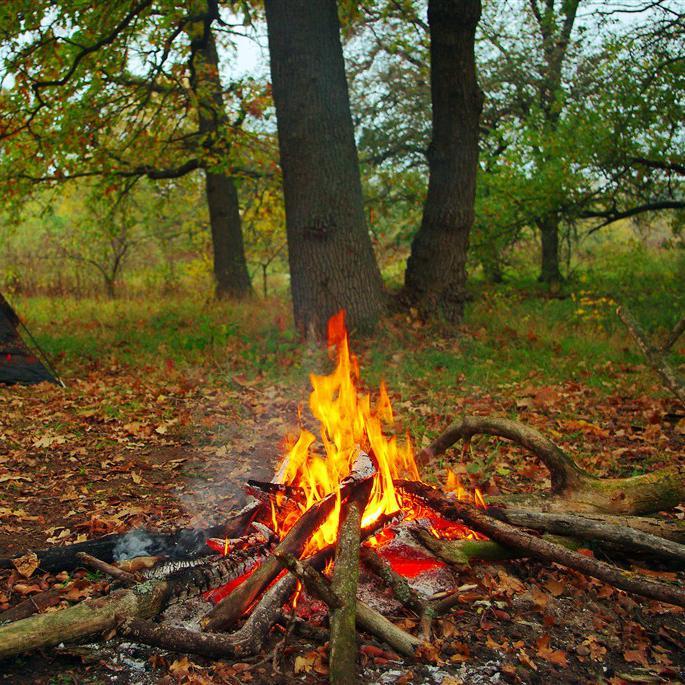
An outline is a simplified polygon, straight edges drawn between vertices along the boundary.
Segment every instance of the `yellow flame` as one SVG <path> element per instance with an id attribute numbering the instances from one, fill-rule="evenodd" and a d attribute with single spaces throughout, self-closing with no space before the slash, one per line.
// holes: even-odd
<path id="1" fill-rule="evenodd" d="M 336 355 L 336 369 L 329 375 L 310 375 L 312 387 L 309 402 L 310 412 L 319 423 L 319 438 L 305 428 L 293 439 L 274 480 L 281 483 L 301 488 L 305 497 L 299 508 L 303 511 L 330 494 L 336 493 L 334 509 L 309 542 L 305 554 L 336 541 L 341 506 L 340 495 L 340 482 L 350 474 L 360 449 L 372 456 L 376 469 L 370 496 L 362 518 L 362 526 L 372 525 L 382 514 L 393 514 L 402 508 L 392 479 L 404 478 L 421 481 L 409 435 L 400 443 L 391 432 L 395 421 L 386 385 L 381 381 L 377 400 L 373 406 L 370 394 L 358 391 L 360 374 L 357 358 L 350 352 L 343 310 L 330 319 L 328 326 L 329 350 Z M 447 489 L 456 493 L 457 497 L 485 507 L 483 497 L 477 489 L 472 496 L 462 485 L 457 475 L 449 469 L 447 479 Z M 272 504 L 272 520 L 275 532 L 282 536 L 296 521 L 298 513 L 279 517 L 277 512 L 281 502 L 277 495 L 276 505 Z M 472 535 L 464 528 L 463 536 Z M 404 511 L 410 517 L 416 512 Z"/>
<path id="2" fill-rule="evenodd" d="M 359 369 L 356 357 L 350 353 L 347 332 L 344 325 L 344 313 L 340 312 L 329 321 L 329 345 L 337 356 L 336 368 L 330 375 L 310 375 L 312 390 L 309 400 L 310 413 L 320 422 L 319 439 L 308 430 L 303 429 L 287 454 L 279 472 L 279 482 L 302 488 L 306 498 L 304 510 L 331 493 L 338 493 L 335 509 L 318 531 L 312 542 L 314 549 L 334 542 L 337 535 L 340 506 L 339 496 L 339 482 L 350 474 L 359 448 L 373 455 L 377 471 L 362 521 L 363 527 L 371 524 L 383 514 L 391 514 L 401 509 L 392 478 L 420 479 L 409 437 L 400 445 L 395 436 L 386 434 L 395 422 L 386 386 L 381 382 L 378 399 L 373 407 L 370 395 L 358 391 Z"/>

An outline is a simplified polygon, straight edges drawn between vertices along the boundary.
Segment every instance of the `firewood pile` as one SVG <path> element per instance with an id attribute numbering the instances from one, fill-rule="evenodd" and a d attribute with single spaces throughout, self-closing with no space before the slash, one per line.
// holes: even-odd
<path id="1" fill-rule="evenodd" d="M 292 599 L 301 594 L 320 600 L 328 611 L 331 682 L 348 682 L 355 668 L 358 631 L 372 636 L 406 659 L 430 659 L 431 622 L 459 602 L 459 590 L 439 593 L 437 599 L 424 594 L 396 568 L 398 547 L 413 559 L 420 548 L 423 559 L 439 560 L 457 569 L 481 559 L 493 560 L 529 556 L 577 570 L 635 595 L 685 607 L 685 592 L 681 587 L 636 575 L 577 551 L 591 542 L 608 546 L 615 554 L 648 556 L 685 568 L 685 529 L 678 521 L 642 516 L 652 506 L 662 511 L 678 495 L 676 474 L 658 473 L 624 480 L 626 497 L 616 497 L 620 481 L 595 481 L 593 488 L 610 493 L 602 506 L 594 491 L 591 509 L 587 503 L 587 485 L 569 485 L 570 476 L 553 478 L 556 490 L 535 509 L 494 503 L 485 508 L 417 481 L 395 480 L 403 507 L 393 515 L 383 514 L 370 525 L 363 525 L 363 516 L 377 473 L 373 458 L 359 451 L 353 468 L 337 490 L 306 509 L 282 537 L 273 530 L 274 511 L 283 519 L 303 507 L 303 493 L 294 487 L 251 481 L 246 485 L 254 500 L 219 527 L 150 537 L 151 551 L 161 552 L 150 570 L 130 572 L 123 560 L 114 563 L 114 552 L 122 535 L 37 553 L 44 570 L 86 566 L 110 575 L 114 580 L 110 594 L 59 611 L 22 616 L 12 609 L 18 621 L 0 615 L 0 658 L 97 636 L 112 637 L 116 634 L 172 651 L 214 657 L 242 658 L 261 651 L 274 627 L 299 621 Z M 519 440 L 541 456 L 551 453 L 553 445 L 537 432 L 510 421 L 467 417 L 444 433 L 420 455 L 424 459 L 440 453 L 452 440 L 486 430 Z M 358 596 L 360 565 L 379 579 L 379 586 L 389 587 L 397 601 L 420 619 L 420 631 L 412 635 Z M 168 606 L 203 596 L 216 604 L 199 619 L 198 630 L 155 620 Z M 337 507 L 339 511 L 336 542 L 314 550 L 308 543 Z M 625 505 L 629 493 L 648 484 L 655 490 L 647 497 L 630 501 L 654 503 Z M 572 462 L 556 448 L 552 471 Z M 397 539 L 410 537 L 413 545 L 397 545 Z M 575 469 L 581 483 L 587 476 Z"/>

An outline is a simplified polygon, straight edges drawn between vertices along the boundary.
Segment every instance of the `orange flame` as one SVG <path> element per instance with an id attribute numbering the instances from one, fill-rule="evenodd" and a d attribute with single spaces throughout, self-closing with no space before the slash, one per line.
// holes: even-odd
<path id="1" fill-rule="evenodd" d="M 304 491 L 306 499 L 305 509 L 331 493 L 339 493 L 339 482 L 351 473 L 359 448 L 373 455 L 377 469 L 368 503 L 363 516 L 362 526 L 370 525 L 383 514 L 392 514 L 401 508 L 392 478 L 420 479 L 409 438 L 401 445 L 394 435 L 387 435 L 387 429 L 392 428 L 394 419 L 390 401 L 385 385 L 381 384 L 378 399 L 373 407 L 369 394 L 358 392 L 359 368 L 356 357 L 350 353 L 348 337 L 344 322 L 344 311 L 330 318 L 328 325 L 329 349 L 337 355 L 336 369 L 329 375 L 310 375 L 313 389 L 308 402 L 311 412 L 320 425 L 318 442 L 314 434 L 303 428 L 281 465 L 277 480 L 282 483 L 299 487 Z M 335 509 L 316 534 L 312 544 L 316 548 L 334 542 L 337 534 L 340 505 L 339 498 Z"/>
<path id="2" fill-rule="evenodd" d="M 401 509 L 401 502 L 392 480 L 402 478 L 420 481 L 409 434 L 401 443 L 391 434 L 394 424 L 393 412 L 385 384 L 381 381 L 377 401 L 372 405 L 371 396 L 358 390 L 360 376 L 357 358 L 350 353 L 348 336 L 344 320 L 344 310 L 329 319 L 328 326 L 329 351 L 337 360 L 335 371 L 328 375 L 310 375 L 312 390 L 309 400 L 310 411 L 319 424 L 319 438 L 303 427 L 280 465 L 275 481 L 301 488 L 306 498 L 301 506 L 302 512 L 331 493 L 338 495 L 334 509 L 312 538 L 306 551 L 311 552 L 336 541 L 340 510 L 340 482 L 350 474 L 360 449 L 373 456 L 376 468 L 370 496 L 362 518 L 362 526 L 372 525 L 381 515 L 395 513 Z M 459 499 L 467 499 L 485 507 L 480 491 L 471 496 L 462 486 L 456 474 L 449 471 L 447 488 L 456 492 Z M 284 520 L 278 516 L 278 507 L 282 501 L 278 495 L 271 511 L 274 530 L 282 535 L 295 523 L 296 515 Z"/>

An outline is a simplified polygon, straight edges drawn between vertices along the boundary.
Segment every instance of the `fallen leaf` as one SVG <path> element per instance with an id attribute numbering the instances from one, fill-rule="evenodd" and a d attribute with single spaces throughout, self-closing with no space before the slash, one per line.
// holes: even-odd
<path id="1" fill-rule="evenodd" d="M 39 558 L 35 553 L 31 552 L 15 559 L 12 559 L 12 563 L 17 570 L 23 577 L 28 578 L 35 572 L 39 565 Z"/>
<path id="2" fill-rule="evenodd" d="M 554 579 L 549 579 L 544 583 L 544 587 L 555 597 L 559 597 L 564 591 L 565 585 L 559 581 Z"/>

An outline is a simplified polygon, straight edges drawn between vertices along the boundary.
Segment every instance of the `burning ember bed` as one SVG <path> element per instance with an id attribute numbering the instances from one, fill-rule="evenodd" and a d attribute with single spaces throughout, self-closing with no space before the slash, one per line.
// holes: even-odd
<path id="1" fill-rule="evenodd" d="M 629 518 L 632 514 L 663 509 L 676 504 L 683 494 L 682 476 L 666 471 L 635 478 L 601 481 L 582 471 L 555 445 L 534 430 L 505 419 L 465 417 L 416 457 L 409 436 L 396 436 L 391 402 L 382 384 L 376 398 L 359 391 L 359 369 L 340 313 L 329 321 L 329 347 L 336 364 L 332 374 L 312 377 L 309 412 L 298 435 L 291 439 L 272 482 L 249 481 L 245 487 L 253 500 L 241 511 L 211 529 L 145 537 L 150 563 L 113 565 L 122 539 L 113 537 L 38 554 L 43 569 L 88 565 L 113 576 L 122 587 L 106 596 L 58 612 L 35 615 L 0 626 L 0 658 L 98 634 L 118 632 L 132 640 L 178 652 L 242 659 L 259 652 L 272 635 L 297 631 L 330 643 L 327 662 L 318 665 L 336 683 L 354 682 L 358 658 L 356 628 L 378 641 L 376 659 L 436 663 L 443 659 L 432 640 L 434 619 L 461 605 L 476 585 L 463 583 L 459 576 L 471 561 L 529 556 L 571 568 L 637 595 L 683 607 L 685 593 L 679 586 L 632 574 L 575 550 L 586 540 L 598 541 L 616 554 L 649 554 L 670 564 L 685 564 L 683 530 L 663 519 Z M 540 506 L 525 509 L 487 505 L 480 491 L 466 492 L 452 471 L 438 489 L 422 483 L 418 462 L 435 457 L 459 439 L 467 441 L 479 432 L 516 441 L 537 455 L 551 469 L 552 493 Z M 541 532 L 564 536 L 552 541 Z M 151 621 L 164 611 L 163 622 Z"/>

